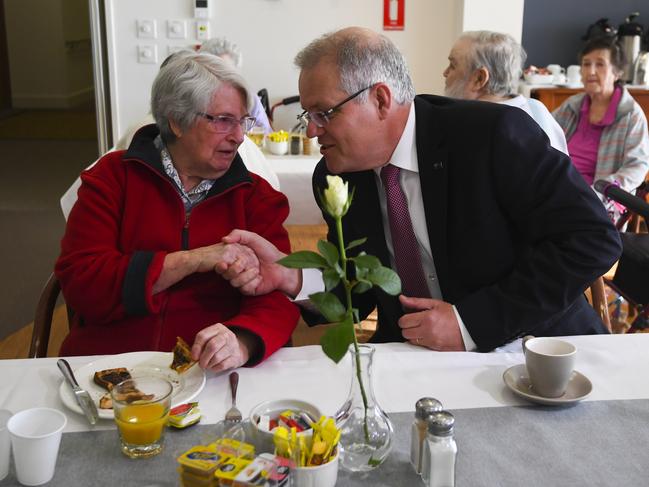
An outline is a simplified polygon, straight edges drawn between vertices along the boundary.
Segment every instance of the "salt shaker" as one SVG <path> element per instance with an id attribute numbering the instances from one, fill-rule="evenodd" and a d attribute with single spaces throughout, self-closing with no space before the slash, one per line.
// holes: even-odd
<path id="1" fill-rule="evenodd" d="M 455 483 L 455 465 L 457 450 L 457 446 L 453 436 L 454 418 L 450 412 L 444 411 L 433 413 L 426 418 L 427 424 L 427 433 L 422 463 L 422 478 L 426 486 L 431 487 L 454 487 Z"/>
<path id="2" fill-rule="evenodd" d="M 415 415 L 411 430 L 411 445 L 410 456 L 413 467 L 418 474 L 421 474 L 422 458 L 423 447 L 427 428 L 426 417 L 432 413 L 437 412 L 442 410 L 442 405 L 440 401 L 430 397 L 424 397 L 417 401 L 415 407 Z"/>

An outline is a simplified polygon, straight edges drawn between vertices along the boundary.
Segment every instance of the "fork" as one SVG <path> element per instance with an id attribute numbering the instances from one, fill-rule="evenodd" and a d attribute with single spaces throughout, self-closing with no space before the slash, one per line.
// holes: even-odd
<path id="1" fill-rule="evenodd" d="M 242 420 L 242 414 L 236 406 L 236 398 L 237 390 L 239 379 L 239 375 L 236 371 L 229 374 L 229 380 L 232 398 L 232 405 L 230 409 L 226 412 L 225 417 L 225 422 L 231 424 L 236 423 L 240 423 Z"/>

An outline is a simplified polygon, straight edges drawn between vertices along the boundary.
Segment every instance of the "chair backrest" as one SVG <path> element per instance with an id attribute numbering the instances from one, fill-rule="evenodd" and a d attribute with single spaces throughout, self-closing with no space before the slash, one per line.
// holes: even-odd
<path id="1" fill-rule="evenodd" d="M 46 283 L 42 291 L 37 305 L 32 336 L 28 358 L 38 358 L 47 356 L 47 352 L 52 324 L 52 319 L 58 296 L 60 292 L 60 284 L 53 272 Z"/>
<path id="2" fill-rule="evenodd" d="M 604 324 L 611 333 L 612 329 L 608 308 L 608 304 L 605 291 L 604 281 L 603 277 L 599 277 L 590 285 L 591 297 L 591 303 L 594 309 Z"/>

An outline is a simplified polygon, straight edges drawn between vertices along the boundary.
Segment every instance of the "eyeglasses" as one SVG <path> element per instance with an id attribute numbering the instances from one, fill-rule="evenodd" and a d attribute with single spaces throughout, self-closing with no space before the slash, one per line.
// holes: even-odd
<path id="1" fill-rule="evenodd" d="M 358 91 L 345 99 L 333 107 L 325 111 L 310 112 L 305 110 L 296 118 L 305 124 L 312 122 L 318 127 L 322 128 L 330 122 L 331 116 L 345 104 L 358 96 L 365 91 L 373 87 L 375 85 L 373 84 Z"/>
<path id="2" fill-rule="evenodd" d="M 222 134 L 225 133 L 229 133 L 233 131 L 238 124 L 245 133 L 250 131 L 257 121 L 254 117 L 247 116 L 240 119 L 227 115 L 212 115 L 201 112 L 197 112 L 197 115 L 203 117 L 209 121 L 208 126 L 216 133 Z"/>

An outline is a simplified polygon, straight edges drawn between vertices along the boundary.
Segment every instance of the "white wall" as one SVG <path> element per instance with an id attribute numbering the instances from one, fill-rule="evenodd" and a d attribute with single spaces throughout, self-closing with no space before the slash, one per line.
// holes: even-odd
<path id="1" fill-rule="evenodd" d="M 522 33 L 524 0 L 464 0 L 464 9 L 462 17 L 463 24 L 462 31 L 489 30 L 506 33 L 512 35 L 520 44 L 522 37 Z"/>
<path id="2" fill-rule="evenodd" d="M 6 0 L 4 4 L 6 23 L 9 65 L 12 97 L 12 105 L 17 108 L 68 108 L 91 98 L 93 90 L 88 11 L 87 0 Z"/>
<path id="3" fill-rule="evenodd" d="M 210 0 L 210 37 L 224 36 L 238 44 L 244 55 L 243 73 L 254 91 L 264 88 L 268 90 L 272 103 L 297 93 L 298 72 L 293 65 L 294 55 L 310 41 L 323 33 L 350 25 L 360 25 L 382 32 L 396 43 L 407 58 L 417 91 L 421 93 L 443 93 L 442 73 L 450 49 L 458 34 L 467 27 L 486 29 L 502 24 L 506 18 L 509 25 L 522 25 L 522 0 L 409 0 L 405 3 L 405 31 L 382 31 L 383 1 L 376 0 Z M 107 13 L 113 133 L 119 137 L 148 110 L 150 87 L 160 63 L 169 53 L 170 46 L 192 46 L 198 43 L 191 2 L 175 0 L 106 0 Z M 290 128 L 299 110 L 298 104 L 276 109 L 276 128 Z M 186 20 L 188 38 L 183 40 L 169 39 L 166 32 L 168 19 Z M 157 39 L 142 39 L 137 37 L 137 19 L 153 19 L 157 25 Z M 137 45 L 156 46 L 158 59 L 156 64 L 137 63 Z M 498 16 L 485 14 L 484 5 L 492 5 L 507 2 L 507 12 Z M 520 16 L 517 9 L 510 8 L 512 4 L 520 4 Z"/>

